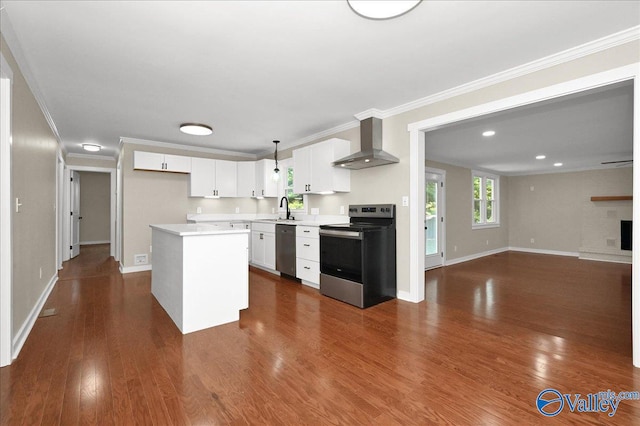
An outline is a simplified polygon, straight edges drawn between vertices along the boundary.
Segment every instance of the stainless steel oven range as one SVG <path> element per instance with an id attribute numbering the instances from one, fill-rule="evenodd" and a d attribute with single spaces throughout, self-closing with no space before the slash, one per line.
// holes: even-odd
<path id="1" fill-rule="evenodd" d="M 371 306 L 396 297 L 396 243 L 395 204 L 373 204 L 371 205 L 349 205 L 350 224 L 320 225 L 320 293 L 362 308 Z"/>

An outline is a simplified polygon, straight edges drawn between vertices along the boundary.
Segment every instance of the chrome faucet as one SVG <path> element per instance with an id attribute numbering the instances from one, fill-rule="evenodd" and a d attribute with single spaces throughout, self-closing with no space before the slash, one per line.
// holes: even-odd
<path id="1" fill-rule="evenodd" d="M 283 207 L 283 201 L 286 202 L 286 219 L 289 220 L 291 215 L 289 205 L 288 198 L 285 196 L 284 196 L 280 199 L 280 203 L 279 206 L 282 207 Z"/>

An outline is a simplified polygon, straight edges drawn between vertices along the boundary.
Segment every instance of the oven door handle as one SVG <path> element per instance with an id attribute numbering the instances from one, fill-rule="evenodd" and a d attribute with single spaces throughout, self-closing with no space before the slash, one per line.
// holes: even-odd
<path id="1" fill-rule="evenodd" d="M 321 235 L 344 238 L 362 240 L 362 232 L 352 231 L 330 230 L 321 229 L 318 234 Z"/>

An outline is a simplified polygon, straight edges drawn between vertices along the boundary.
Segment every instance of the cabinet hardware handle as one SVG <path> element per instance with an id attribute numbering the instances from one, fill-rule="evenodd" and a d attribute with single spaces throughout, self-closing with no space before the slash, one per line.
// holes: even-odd
<path id="1" fill-rule="evenodd" d="M 252 196 L 255 196 L 255 190 L 252 190 Z"/>
<path id="2" fill-rule="evenodd" d="M 308 269 L 308 270 L 311 268 L 306 266 L 305 265 L 304 269 Z"/>
<path id="3" fill-rule="evenodd" d="M 264 195 L 264 190 L 260 190 L 262 191 L 262 195 Z"/>
<path id="4" fill-rule="evenodd" d="M 302 231 L 305 233 L 309 233 L 311 231 L 307 230 Z"/>
<path id="5" fill-rule="evenodd" d="M 263 237 L 263 235 L 261 232 L 260 234 L 260 238 L 262 241 Z"/>
<path id="6" fill-rule="evenodd" d="M 305 247 L 310 247 L 310 244 L 304 244 Z"/>

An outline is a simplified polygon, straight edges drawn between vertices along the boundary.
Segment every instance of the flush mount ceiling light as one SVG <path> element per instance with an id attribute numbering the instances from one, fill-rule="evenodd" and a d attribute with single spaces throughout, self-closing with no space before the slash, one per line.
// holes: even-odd
<path id="1" fill-rule="evenodd" d="M 273 142 L 275 145 L 274 160 L 275 158 L 275 167 L 273 173 L 272 178 L 274 181 L 278 181 L 280 176 L 279 176 L 278 159 L 278 153 L 277 149 L 280 142 L 281 141 L 275 140 Z"/>
<path id="2" fill-rule="evenodd" d="M 184 123 L 180 125 L 180 131 L 186 134 L 200 136 L 206 136 L 212 134 L 213 130 L 210 126 L 204 124 L 194 123 Z"/>
<path id="3" fill-rule="evenodd" d="M 90 152 L 98 152 L 101 150 L 101 146 L 100 145 L 92 144 L 82 144 L 83 149 Z"/>
<path id="4" fill-rule="evenodd" d="M 563 163 L 559 162 L 558 162 L 554 163 L 555 168 L 556 167 L 560 167 L 563 166 Z"/>
<path id="5" fill-rule="evenodd" d="M 535 157 L 537 160 L 541 160 L 546 159 L 546 155 L 538 155 Z"/>
<path id="6" fill-rule="evenodd" d="M 402 15 L 414 9 L 422 0 L 347 0 L 347 2 L 353 11 L 357 14 L 368 19 L 381 20 L 394 18 Z"/>
<path id="7" fill-rule="evenodd" d="M 485 137 L 490 137 L 495 135 L 496 133 L 496 132 L 492 130 L 488 130 L 486 131 L 485 131 L 481 134 Z"/>

